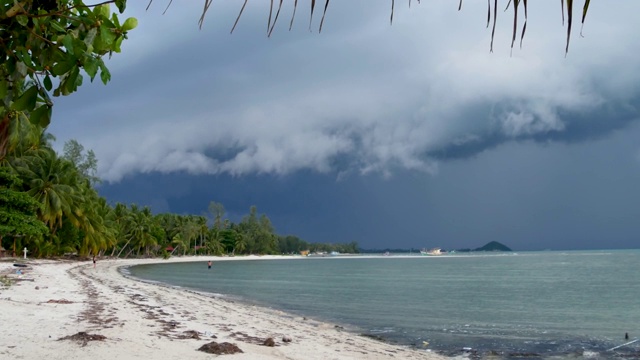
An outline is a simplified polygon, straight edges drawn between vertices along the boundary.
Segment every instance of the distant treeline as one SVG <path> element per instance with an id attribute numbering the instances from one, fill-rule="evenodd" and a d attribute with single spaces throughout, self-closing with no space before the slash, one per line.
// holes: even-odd
<path id="1" fill-rule="evenodd" d="M 341 253 L 359 253 L 360 250 L 356 241 L 344 244 L 320 243 L 309 243 L 294 236 L 287 236 L 279 237 L 278 246 L 279 252 L 282 254 L 296 254 L 307 250 L 311 252 L 333 252 L 333 251 Z"/>

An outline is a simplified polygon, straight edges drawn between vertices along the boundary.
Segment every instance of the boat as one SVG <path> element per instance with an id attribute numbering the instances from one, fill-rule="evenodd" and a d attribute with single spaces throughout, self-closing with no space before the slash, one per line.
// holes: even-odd
<path id="1" fill-rule="evenodd" d="M 310 253 L 306 256 L 309 257 L 326 257 L 330 255 L 326 252 L 321 251 L 317 251 L 317 252 Z"/>
<path id="2" fill-rule="evenodd" d="M 421 255 L 430 256 L 439 256 L 444 254 L 440 248 L 436 248 L 428 249 L 428 250 L 425 248 L 420 251 Z"/>

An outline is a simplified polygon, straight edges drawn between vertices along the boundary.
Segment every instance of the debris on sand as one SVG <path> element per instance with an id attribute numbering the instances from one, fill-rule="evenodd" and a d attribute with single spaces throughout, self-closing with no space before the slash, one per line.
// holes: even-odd
<path id="1" fill-rule="evenodd" d="M 265 339 L 262 345 L 270 347 L 274 347 L 275 346 L 275 342 L 273 338 L 270 337 L 270 338 Z"/>
<path id="2" fill-rule="evenodd" d="M 200 335 L 197 331 L 193 330 L 186 330 L 188 331 L 184 331 L 183 333 L 176 336 L 177 339 L 194 339 L 199 340 L 201 339 Z"/>
<path id="3" fill-rule="evenodd" d="M 71 304 L 74 302 L 66 299 L 53 300 L 55 299 L 51 299 L 46 302 L 47 303 L 65 304 Z"/>
<path id="4" fill-rule="evenodd" d="M 212 342 L 202 346 L 197 350 L 212 354 L 220 355 L 227 354 L 243 353 L 243 351 L 234 344 L 226 342 L 220 343 Z"/>
<path id="5" fill-rule="evenodd" d="M 105 336 L 97 334 L 89 334 L 85 332 L 78 332 L 78 333 L 58 339 L 58 341 L 65 340 L 69 340 L 74 341 L 80 343 L 83 347 L 86 346 L 89 341 L 103 341 L 107 338 Z"/>

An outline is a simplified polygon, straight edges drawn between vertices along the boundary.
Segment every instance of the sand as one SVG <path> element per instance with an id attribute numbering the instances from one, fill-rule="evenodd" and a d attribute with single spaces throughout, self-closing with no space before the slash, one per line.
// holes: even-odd
<path id="1" fill-rule="evenodd" d="M 221 356 L 234 359 L 444 359 L 426 349 L 412 349 L 381 342 L 336 328 L 333 324 L 288 315 L 275 310 L 244 304 L 227 299 L 138 281 L 122 276 L 118 270 L 121 266 L 155 262 L 204 261 L 209 258 L 188 257 L 165 260 L 99 260 L 94 270 L 92 262 L 68 262 L 41 260 L 27 260 L 28 266 L 22 275 L 16 275 L 13 262 L 0 262 L 0 279 L 3 275 L 15 280 L 9 287 L 0 284 L 0 359 L 186 359 L 213 359 Z M 211 342 L 235 344 L 243 353 L 228 355 L 214 355 L 196 350 L 203 345 Z M 78 341 L 70 339 L 58 340 L 81 332 L 96 337 L 86 336 Z M 273 346 L 262 345 L 267 338 L 273 339 Z M 213 261 L 230 260 L 221 257 Z"/>

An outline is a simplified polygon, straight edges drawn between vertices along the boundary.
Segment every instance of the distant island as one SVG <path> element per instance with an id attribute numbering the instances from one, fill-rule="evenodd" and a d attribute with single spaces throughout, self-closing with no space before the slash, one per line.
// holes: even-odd
<path id="1" fill-rule="evenodd" d="M 479 248 L 471 249 L 470 248 L 460 249 L 456 250 L 456 252 L 510 252 L 513 250 L 501 243 L 496 241 L 492 241 Z"/>
<path id="2" fill-rule="evenodd" d="M 456 252 L 499 252 L 510 252 L 513 250 L 501 243 L 496 241 L 492 241 L 479 248 L 472 249 L 468 248 L 453 250 Z M 387 252 L 396 253 L 419 253 L 421 250 L 412 248 L 410 249 L 403 249 L 399 248 L 393 249 L 389 248 L 383 249 L 362 249 L 362 248 L 358 250 L 361 253 L 383 253 Z"/>
<path id="3" fill-rule="evenodd" d="M 506 251 L 508 252 L 513 251 L 510 248 L 503 244 L 496 241 L 492 241 L 479 248 L 474 249 L 473 251 Z"/>

